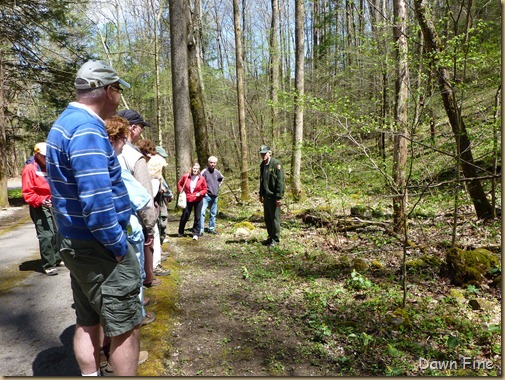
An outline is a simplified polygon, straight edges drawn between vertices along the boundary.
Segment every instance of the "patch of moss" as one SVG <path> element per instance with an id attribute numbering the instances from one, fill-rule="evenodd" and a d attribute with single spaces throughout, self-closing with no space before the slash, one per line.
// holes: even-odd
<path id="1" fill-rule="evenodd" d="M 371 262 L 371 267 L 374 269 L 382 269 L 384 265 L 379 261 L 380 260 L 375 259 Z"/>
<path id="2" fill-rule="evenodd" d="M 398 308 L 392 313 L 390 313 L 386 315 L 386 321 L 390 324 L 397 327 L 401 326 L 405 328 L 410 329 L 412 328 L 412 323 L 410 317 L 408 313 L 405 309 L 399 308 Z"/>
<path id="3" fill-rule="evenodd" d="M 256 228 L 255 227 L 251 222 L 247 221 L 243 221 L 236 223 L 234 226 L 235 229 L 242 228 L 244 228 L 250 231 L 252 231 Z"/>
<path id="4" fill-rule="evenodd" d="M 151 304 L 145 309 L 156 312 L 156 320 L 152 323 L 141 328 L 141 350 L 147 350 L 149 354 L 148 360 L 138 367 L 138 376 L 161 376 L 165 371 L 165 363 L 170 357 L 173 348 L 170 341 L 167 338 L 173 330 L 175 321 L 180 316 L 180 311 L 177 307 L 177 301 L 179 296 L 177 283 L 179 279 L 180 265 L 170 256 L 167 261 L 163 263 L 163 267 L 171 270 L 170 276 L 163 277 L 161 285 L 152 288 L 146 289 L 145 296 L 151 298 Z"/>
<path id="5" fill-rule="evenodd" d="M 356 272 L 360 273 L 364 273 L 368 268 L 368 264 L 367 263 L 364 259 L 360 258 L 354 258 L 352 264 L 352 268 L 357 271 Z"/>
<path id="6" fill-rule="evenodd" d="M 459 248 L 451 248 L 447 253 L 446 261 L 451 277 L 452 283 L 459 286 L 472 285 L 480 285 L 489 275 L 489 271 L 494 267 L 499 267 L 500 265 L 499 259 L 491 252 L 485 249 L 479 249 L 468 251 L 463 250 Z"/>

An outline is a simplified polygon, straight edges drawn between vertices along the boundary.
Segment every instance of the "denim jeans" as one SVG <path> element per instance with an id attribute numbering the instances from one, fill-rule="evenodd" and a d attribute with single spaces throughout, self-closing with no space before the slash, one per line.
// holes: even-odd
<path id="1" fill-rule="evenodd" d="M 201 218 L 201 225 L 200 234 L 204 234 L 205 216 L 207 208 L 209 208 L 210 215 L 209 224 L 209 231 L 214 231 L 215 230 L 217 210 L 218 206 L 218 197 L 212 197 L 207 195 L 203 198 L 203 202 Z"/>

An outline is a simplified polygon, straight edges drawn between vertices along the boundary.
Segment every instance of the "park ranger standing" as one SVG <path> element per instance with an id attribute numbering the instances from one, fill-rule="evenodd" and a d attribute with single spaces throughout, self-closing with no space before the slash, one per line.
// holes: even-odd
<path id="1" fill-rule="evenodd" d="M 259 151 L 262 161 L 260 168 L 260 179 L 259 200 L 263 203 L 264 213 L 264 218 L 269 238 L 261 243 L 271 248 L 279 243 L 280 239 L 280 205 L 285 192 L 284 172 L 280 161 L 272 157 L 272 152 L 268 145 L 262 145 Z"/>

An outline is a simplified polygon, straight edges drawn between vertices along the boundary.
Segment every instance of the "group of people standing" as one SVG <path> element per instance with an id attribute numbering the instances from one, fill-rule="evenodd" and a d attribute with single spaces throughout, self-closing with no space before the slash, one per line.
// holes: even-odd
<path id="1" fill-rule="evenodd" d="M 76 325 L 74 337 L 74 352 L 83 376 L 98 376 L 103 372 L 105 363 L 116 376 L 135 376 L 139 364 L 147 359 L 147 352 L 140 350 L 140 327 L 156 320 L 154 313 L 144 311 L 150 300 L 144 296 L 144 289 L 159 285 L 162 281 L 155 277 L 171 274 L 160 265 L 169 254 L 162 251 L 167 217 L 167 205 L 174 197 L 163 175 L 167 154 L 163 148 L 141 138 L 142 130 L 150 126 L 137 111 L 129 110 L 117 111 L 123 89 L 131 87 L 106 62 L 93 60 L 85 63 L 79 70 L 75 79 L 76 101 L 70 103 L 53 124 L 45 143 L 38 143 L 22 171 L 22 193 L 30 208 L 30 215 L 35 225 L 40 247 L 44 273 L 51 276 L 57 274 L 56 266 L 64 264 L 69 269 L 76 315 Z M 177 181 L 177 190 L 186 194 L 187 201 L 179 222 L 178 237 L 183 235 L 192 211 L 195 218 L 190 232 L 194 241 L 206 233 L 215 234 L 219 189 L 225 177 L 216 168 L 218 157 L 210 156 L 203 171 L 197 163 Z M 284 193 L 284 175 L 280 162 L 271 157 L 272 153 L 268 146 L 262 146 L 259 151 L 262 158 L 260 182 L 260 200 L 263 204 L 268 238 L 263 244 L 273 246 L 279 242 L 280 226 L 280 203 Z M 210 214 L 208 228 L 204 228 L 207 208 Z"/>
<path id="2" fill-rule="evenodd" d="M 178 231 L 178 236 L 183 237 L 186 224 L 191 214 L 194 209 L 194 221 L 191 231 L 193 240 L 198 240 L 199 236 L 203 236 L 205 231 L 205 218 L 206 210 L 209 209 L 210 218 L 209 219 L 209 226 L 207 232 L 211 234 L 217 234 L 216 227 L 216 221 L 218 202 L 218 191 L 223 182 L 224 177 L 220 171 L 215 168 L 218 160 L 216 156 L 209 156 L 207 167 L 200 171 L 200 167 L 199 163 L 195 163 L 192 167 L 189 173 L 184 174 L 178 181 L 177 188 L 179 193 L 186 192 L 186 206 L 183 210 L 180 221 Z"/>

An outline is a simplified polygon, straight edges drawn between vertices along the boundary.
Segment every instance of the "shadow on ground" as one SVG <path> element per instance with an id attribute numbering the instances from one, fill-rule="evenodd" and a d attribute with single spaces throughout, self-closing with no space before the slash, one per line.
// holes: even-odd
<path id="1" fill-rule="evenodd" d="M 47 349 L 39 353 L 35 359 L 32 366 L 33 374 L 35 376 L 81 376 L 80 370 L 73 351 L 73 338 L 75 327 L 75 325 L 71 325 L 64 330 L 60 336 L 62 344 L 61 346 L 53 347 Z"/>
<path id="2" fill-rule="evenodd" d="M 24 271 L 31 271 L 35 272 L 44 273 L 42 267 L 42 260 L 40 259 L 35 259 L 37 260 L 32 260 L 26 261 L 20 264 L 19 266 L 19 270 L 23 272 Z"/>

